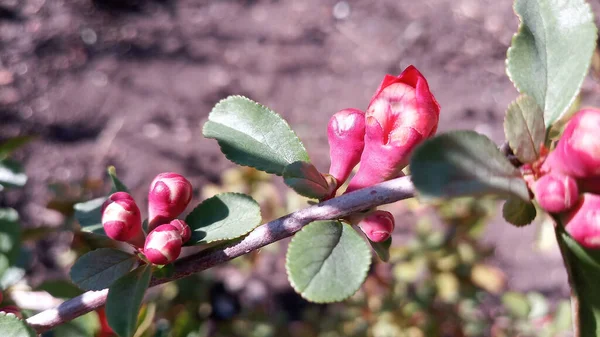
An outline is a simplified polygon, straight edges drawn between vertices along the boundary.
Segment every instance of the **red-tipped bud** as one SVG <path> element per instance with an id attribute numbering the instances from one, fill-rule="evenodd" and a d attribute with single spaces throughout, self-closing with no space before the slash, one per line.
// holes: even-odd
<path id="1" fill-rule="evenodd" d="M 137 247 L 142 247 L 144 244 L 145 236 L 143 231 L 140 211 L 133 198 L 127 192 L 116 192 L 109 197 L 104 203 L 102 207 L 102 222 L 106 235 L 113 239 L 119 241 L 127 242 Z"/>
<path id="2" fill-rule="evenodd" d="M 23 317 L 23 316 L 19 308 L 15 306 L 11 305 L 7 306 L 0 308 L 0 312 L 3 312 L 7 314 L 13 314 L 17 317 L 22 319 Z"/>
<path id="3" fill-rule="evenodd" d="M 371 241 L 376 242 L 382 242 L 388 239 L 393 231 L 395 226 L 395 221 L 393 215 L 389 212 L 380 210 L 376 210 L 368 215 L 360 221 L 358 225 L 365 234 Z"/>
<path id="4" fill-rule="evenodd" d="M 600 175 L 600 138 L 597 131 L 600 130 L 600 110 L 596 109 L 585 109 L 576 113 L 573 118 L 569 121 L 554 151 L 549 155 L 545 166 L 549 166 L 551 170 L 557 169 L 568 175 L 578 178 L 588 178 Z"/>
<path id="5" fill-rule="evenodd" d="M 191 238 L 191 230 L 189 226 L 185 221 L 177 219 L 173 220 L 168 224 L 177 228 L 182 239 L 182 242 L 185 243 Z"/>
<path id="6" fill-rule="evenodd" d="M 164 224 L 157 227 L 151 232 L 149 233 L 144 246 L 144 254 L 150 263 L 158 265 L 164 265 L 173 262 L 180 254 L 183 242 L 178 228 L 169 224 Z"/>
<path id="7" fill-rule="evenodd" d="M 430 91 L 426 80 L 414 66 L 409 66 L 397 77 L 387 75 L 372 99 L 366 112 L 366 127 L 365 144 L 357 174 L 351 180 L 348 191 L 359 189 L 397 177 L 401 175 L 401 170 L 408 164 L 412 151 L 419 143 L 435 134 L 438 125 L 440 108 L 436 100 Z"/>
<path id="8" fill-rule="evenodd" d="M 579 195 L 577 184 L 574 178 L 558 173 L 552 172 L 545 175 L 536 181 L 534 187 L 535 198 L 541 207 L 545 210 L 551 213 L 560 213 L 568 210 L 575 205 L 578 199 Z"/>
<path id="9" fill-rule="evenodd" d="M 352 170 L 359 162 L 364 147 L 365 125 L 365 115 L 363 111 L 356 109 L 344 109 L 334 114 L 330 119 L 327 130 L 330 149 L 331 166 L 329 172 L 337 181 L 337 186 L 341 186 L 349 176 Z"/>
<path id="10" fill-rule="evenodd" d="M 192 186 L 190 182 L 181 175 L 174 173 L 169 172 L 159 174 L 152 182 L 150 186 L 149 197 L 149 229 L 151 230 L 155 228 L 159 225 L 168 223 L 183 212 L 191 200 L 192 196 Z"/>
<path id="11" fill-rule="evenodd" d="M 588 248 L 600 248 L 600 196 L 598 195 L 588 193 L 584 193 L 575 207 L 569 212 L 565 216 L 563 220 L 567 232 L 581 245 Z"/>

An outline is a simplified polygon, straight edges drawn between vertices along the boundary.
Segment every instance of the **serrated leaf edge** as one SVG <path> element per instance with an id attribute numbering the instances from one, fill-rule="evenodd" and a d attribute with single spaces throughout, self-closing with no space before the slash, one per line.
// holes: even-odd
<path id="1" fill-rule="evenodd" d="M 295 234 L 288 246 L 286 253 L 285 265 L 286 273 L 288 281 L 297 294 L 309 302 L 322 304 L 326 303 L 330 303 L 339 302 L 347 299 L 353 296 L 358 292 L 364 283 L 371 265 L 372 263 L 372 255 L 371 250 L 368 244 L 362 239 L 365 254 L 367 254 L 371 257 L 369 260 L 369 264 L 362 270 L 361 275 L 362 281 L 360 285 L 353 293 L 348 296 L 339 298 L 333 298 L 325 300 L 317 300 L 311 299 L 306 297 L 303 292 L 299 290 L 297 286 L 291 278 L 289 266 L 290 256 L 289 257 L 290 248 L 293 244 L 296 239 L 297 239 Z M 301 230 L 296 233 L 297 234 L 303 231 L 311 224 L 322 220 L 318 220 L 310 223 L 304 226 Z M 351 226 L 351 225 L 338 221 L 342 226 Z M 355 230 L 352 227 L 351 230 Z"/>
<path id="2" fill-rule="evenodd" d="M 26 320 L 18 317 L 13 313 L 8 313 L 4 311 L 0 311 L 0 315 L 11 319 L 14 319 L 19 322 L 23 324 L 23 325 L 33 337 L 38 335 L 29 324 L 27 324 Z"/>
<path id="3" fill-rule="evenodd" d="M 233 192 L 223 192 L 225 193 L 220 193 L 213 196 L 204 200 L 197 205 L 186 217 L 191 214 L 206 201 L 219 196 L 224 195 L 234 195 L 241 196 L 253 202 L 257 206 L 258 212 L 260 219 L 258 224 L 242 234 L 237 236 L 222 239 L 206 241 L 202 241 L 189 246 L 196 246 L 205 244 L 209 244 L 215 242 L 220 242 L 224 241 L 233 240 L 245 236 L 261 225 L 262 219 L 262 211 L 258 202 L 253 198 L 249 195 L 243 193 Z"/>
<path id="4" fill-rule="evenodd" d="M 232 95 L 220 100 L 211 110 L 208 116 L 208 122 L 212 122 L 210 118 L 214 111 L 219 106 L 229 99 L 236 98 L 240 98 L 260 107 L 265 109 L 279 118 L 287 126 L 289 131 L 293 137 L 297 140 L 301 147 L 308 156 L 308 153 L 303 143 L 293 130 L 287 121 L 279 114 L 266 106 L 259 103 L 247 97 L 240 95 Z M 262 171 L 280 176 L 284 173 L 282 172 L 277 172 L 267 169 L 255 166 L 251 166 L 239 163 L 231 158 L 231 154 L 226 151 L 218 140 L 217 141 L 218 145 L 221 151 L 225 156 L 228 160 L 240 166 L 251 167 Z M 207 124 L 206 122 L 202 128 L 202 133 L 204 137 L 211 139 L 217 139 L 215 138 L 205 136 L 205 131 Z"/>

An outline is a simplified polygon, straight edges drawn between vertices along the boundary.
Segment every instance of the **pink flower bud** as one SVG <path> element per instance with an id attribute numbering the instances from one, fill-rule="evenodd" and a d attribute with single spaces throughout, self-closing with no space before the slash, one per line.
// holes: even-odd
<path id="1" fill-rule="evenodd" d="M 376 210 L 368 215 L 357 224 L 365 234 L 371 241 L 376 242 L 382 242 L 388 239 L 393 231 L 395 226 L 394 216 L 389 212 L 380 210 Z"/>
<path id="2" fill-rule="evenodd" d="M 182 242 L 185 243 L 191 238 L 191 230 L 189 226 L 185 221 L 177 219 L 173 220 L 168 224 L 177 228 L 182 238 Z"/>
<path id="3" fill-rule="evenodd" d="M 173 262 L 180 255 L 182 244 L 183 244 L 181 235 L 179 233 L 179 229 L 169 224 L 164 224 L 157 227 L 149 233 L 144 246 L 144 254 L 150 263 L 158 265 L 164 265 Z"/>
<path id="4" fill-rule="evenodd" d="M 133 198 L 127 192 L 116 192 L 109 197 L 104 203 L 102 207 L 102 216 L 101 220 L 104 229 L 107 236 L 115 240 L 120 241 L 127 242 L 137 247 L 142 247 L 145 239 L 145 235 L 143 231 L 140 211 Z"/>
<path id="5" fill-rule="evenodd" d="M 589 248 L 600 248 L 600 196 L 598 195 L 588 193 L 584 193 L 575 207 L 571 211 L 567 213 L 563 220 L 566 230 L 572 237 L 576 241 L 583 246 Z"/>
<path id="6" fill-rule="evenodd" d="M 569 210 L 577 202 L 579 195 L 577 184 L 574 178 L 558 173 L 552 172 L 545 175 L 536 181 L 534 187 L 535 198 L 541 207 L 545 210 L 551 213 L 559 213 Z"/>
<path id="7" fill-rule="evenodd" d="M 359 162 L 364 147 L 365 125 L 365 114 L 360 110 L 351 108 L 342 110 L 334 114 L 331 118 L 328 125 L 328 140 L 330 148 L 330 152 L 331 164 L 329 172 L 337 181 L 337 185 L 341 186 L 349 176 L 352 170 Z"/>
<path id="8" fill-rule="evenodd" d="M 548 157 L 545 166 L 549 166 L 552 169 L 557 169 L 566 174 L 578 178 L 587 178 L 600 175 L 600 138 L 597 131 L 600 130 L 600 110 L 596 109 L 585 109 L 576 113 L 573 118 L 569 121 L 555 149 Z"/>
<path id="9" fill-rule="evenodd" d="M 414 66 L 409 66 L 397 78 L 387 74 L 370 103 L 366 113 L 366 129 L 365 144 L 357 174 L 351 180 L 348 191 L 359 189 L 397 177 L 401 175 L 401 170 L 408 164 L 412 151 L 419 143 L 435 134 L 438 125 L 440 108 L 436 100 L 430 91 L 426 80 Z"/>
<path id="10" fill-rule="evenodd" d="M 149 224 L 148 228 L 151 230 L 155 228 L 159 225 L 168 223 L 183 212 L 191 200 L 192 196 L 192 184 L 185 178 L 177 173 L 160 173 L 152 182 L 150 186 L 149 197 Z"/>

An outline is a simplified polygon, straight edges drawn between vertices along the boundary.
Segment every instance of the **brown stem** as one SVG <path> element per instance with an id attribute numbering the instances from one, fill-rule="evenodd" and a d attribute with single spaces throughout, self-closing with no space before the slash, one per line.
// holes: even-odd
<path id="1" fill-rule="evenodd" d="M 259 226 L 242 240 L 218 249 L 200 252 L 177 261 L 174 268 L 174 273 L 169 278 L 152 278 L 151 286 L 157 285 L 191 275 L 245 254 L 290 236 L 309 223 L 318 220 L 338 219 L 352 213 L 401 200 L 414 196 L 414 188 L 409 177 L 402 177 L 340 196 L 300 210 Z M 90 291 L 67 301 L 55 308 L 41 312 L 27 319 L 27 323 L 39 333 L 46 331 L 98 308 L 105 305 L 108 289 L 98 291 Z"/>

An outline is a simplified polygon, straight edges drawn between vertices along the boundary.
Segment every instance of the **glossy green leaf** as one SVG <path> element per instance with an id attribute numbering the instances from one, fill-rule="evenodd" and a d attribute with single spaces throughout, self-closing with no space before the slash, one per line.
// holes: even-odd
<path id="1" fill-rule="evenodd" d="M 229 240 L 244 236 L 259 225 L 261 221 L 260 205 L 248 195 L 237 193 L 222 193 L 205 200 L 201 203 L 187 216 L 185 220 L 192 230 L 192 235 L 187 244 L 192 245 L 204 244 L 216 241 Z"/>
<path id="2" fill-rule="evenodd" d="M 389 249 L 390 249 L 392 241 L 391 237 L 386 240 L 382 242 L 373 242 L 369 240 L 369 242 L 371 246 L 376 253 L 377 255 L 382 261 L 387 262 L 389 261 L 390 255 Z"/>
<path id="3" fill-rule="evenodd" d="M 570 280 L 572 291 L 577 298 L 578 303 L 572 305 L 577 310 L 576 317 L 578 317 L 577 327 L 580 332 L 579 336 L 600 336 L 600 289 L 598 286 L 598 280 L 600 280 L 600 250 L 592 250 L 582 247 L 565 232 L 562 226 L 556 226 L 557 237 L 565 259 L 570 270 Z"/>
<path id="4" fill-rule="evenodd" d="M 137 318 L 144 295 L 149 285 L 152 272 L 152 266 L 147 264 L 137 268 L 115 282 L 109 289 L 106 304 L 106 313 L 109 326 L 121 337 L 131 337 L 135 332 L 137 324 Z"/>
<path id="5" fill-rule="evenodd" d="M 228 159 L 240 165 L 249 166 L 270 173 L 282 175 L 286 166 L 297 161 L 309 161 L 308 155 L 303 145 L 285 120 L 275 112 L 245 97 L 239 96 L 230 96 L 215 105 L 210 114 L 203 128 L 203 135 L 208 138 L 212 138 L 217 140 L 223 152 Z"/>
<path id="6" fill-rule="evenodd" d="M 105 235 L 105 233 L 101 222 L 102 212 L 102 205 L 107 198 L 105 197 L 100 197 L 92 200 L 80 203 L 75 204 L 74 207 L 75 212 L 74 214 L 80 225 L 82 231 L 88 232 L 96 234 Z"/>
<path id="7" fill-rule="evenodd" d="M 0 313 L 0 331 L 2 337 L 36 337 L 37 335 L 35 331 L 30 327 L 22 320 L 11 314 Z"/>
<path id="8" fill-rule="evenodd" d="M 36 290 L 41 291 L 45 291 L 57 298 L 72 298 L 82 294 L 84 292 L 70 281 L 66 280 L 50 280 L 46 281 L 37 287 Z"/>
<path id="9" fill-rule="evenodd" d="M 509 197 L 503 206 L 502 213 L 505 220 L 510 223 L 518 227 L 521 227 L 529 224 L 535 219 L 536 215 L 536 209 L 534 205 L 530 202 L 528 202 L 516 197 Z"/>
<path id="10" fill-rule="evenodd" d="M 21 164 L 13 160 L 9 159 L 0 160 L 0 191 L 2 188 L 2 186 L 7 187 L 21 187 L 25 185 L 27 181 L 27 177 Z"/>
<path id="11" fill-rule="evenodd" d="M 18 258 L 21 246 L 21 231 L 18 214 L 13 208 L 0 208 L 0 254 L 5 256 L 9 265 L 13 265 Z"/>
<path id="12" fill-rule="evenodd" d="M 532 97 L 524 95 L 520 95 L 508 108 L 504 121 L 504 129 L 506 138 L 516 157 L 523 163 L 530 163 L 539 158 L 541 145 L 544 144 L 546 132 L 543 117 L 543 112 Z"/>
<path id="13" fill-rule="evenodd" d="M 511 46 L 508 51 L 507 72 L 510 78 L 520 92 L 532 96 L 544 112 L 545 126 L 549 127 L 565 113 L 575 98 L 588 71 L 596 43 L 597 31 L 590 6 L 583 0 L 516 0 L 514 8 L 521 21 L 518 32 L 513 38 Z"/>
<path id="14" fill-rule="evenodd" d="M 294 236 L 289 246 L 286 258 L 286 268 L 289 280 L 292 286 L 301 296 L 310 301 L 320 303 L 341 301 L 353 295 L 360 287 L 364 281 L 371 262 L 371 254 L 368 246 L 364 239 L 349 225 L 336 221 L 317 221 L 306 226 Z"/>
<path id="15" fill-rule="evenodd" d="M 335 184 L 335 179 L 330 180 L 330 182 L 327 181 L 323 174 L 320 173 L 314 165 L 308 162 L 298 161 L 286 166 L 283 173 L 284 182 L 300 195 L 310 198 L 318 199 L 322 199 L 330 195 L 336 185 L 330 186 L 331 184 Z"/>
<path id="16" fill-rule="evenodd" d="M 529 192 L 519 170 L 509 162 L 490 139 L 473 131 L 456 131 L 439 135 L 426 141 L 414 151 L 410 164 L 413 182 L 421 197 L 426 199 L 488 194 L 515 195 L 529 201 Z"/>
<path id="17" fill-rule="evenodd" d="M 136 257 L 122 251 L 110 248 L 101 248 L 90 252 L 80 257 L 75 263 L 71 269 L 70 276 L 73 282 L 79 287 L 84 290 L 101 290 L 109 287 L 118 279 L 130 271 L 136 261 Z"/>
<path id="18" fill-rule="evenodd" d="M 129 189 L 121 182 L 117 176 L 116 172 L 116 168 L 113 166 L 109 166 L 107 170 L 108 174 L 111 179 L 112 186 L 111 189 L 111 193 L 120 192 L 125 192 L 129 193 Z"/>

